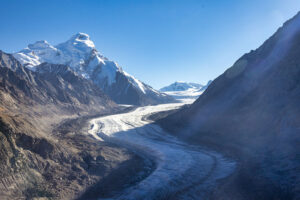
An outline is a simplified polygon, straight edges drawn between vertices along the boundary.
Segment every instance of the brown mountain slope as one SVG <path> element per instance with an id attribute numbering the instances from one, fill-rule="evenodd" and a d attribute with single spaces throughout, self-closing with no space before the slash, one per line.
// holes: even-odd
<path id="1" fill-rule="evenodd" d="M 87 126 L 86 121 L 91 115 L 101 115 L 120 111 L 118 107 L 92 83 L 78 76 L 66 66 L 58 65 L 43 64 L 34 72 L 24 69 L 11 55 L 0 52 L 0 161 L 0 199 L 30 199 L 42 197 L 56 199 L 72 199 L 77 197 L 91 186 L 97 183 L 102 188 L 101 181 L 113 171 L 121 167 L 127 169 L 132 161 L 136 163 L 133 169 L 138 171 L 143 161 L 125 149 L 117 147 L 104 143 L 100 143 L 87 135 L 82 129 Z M 77 118 L 79 115 L 81 120 L 73 120 L 70 125 L 68 118 Z M 127 176 L 136 172 L 127 170 Z"/>

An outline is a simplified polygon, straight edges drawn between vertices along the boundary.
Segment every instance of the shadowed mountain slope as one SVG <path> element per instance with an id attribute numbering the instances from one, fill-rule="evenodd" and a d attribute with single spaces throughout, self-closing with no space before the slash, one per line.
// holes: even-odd
<path id="1" fill-rule="evenodd" d="M 300 177 L 299 173 L 300 159 L 300 108 L 299 104 L 300 94 L 300 14 L 297 14 L 294 18 L 288 21 L 271 37 L 259 48 L 244 55 L 230 68 L 212 82 L 205 92 L 188 108 L 180 111 L 160 121 L 164 127 L 171 130 L 179 136 L 189 141 L 206 145 L 234 156 L 241 160 L 241 168 L 231 180 L 227 180 L 222 189 L 218 190 L 219 197 L 228 195 L 228 199 L 300 199 Z"/>

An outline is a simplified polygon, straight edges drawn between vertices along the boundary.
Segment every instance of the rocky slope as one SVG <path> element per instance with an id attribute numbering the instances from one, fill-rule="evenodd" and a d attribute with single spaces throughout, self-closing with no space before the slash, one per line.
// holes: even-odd
<path id="1" fill-rule="evenodd" d="M 125 149 L 96 141 L 86 135 L 82 128 L 90 115 L 101 115 L 119 111 L 115 103 L 108 98 L 100 89 L 91 82 L 79 76 L 66 66 L 54 64 L 42 64 L 36 68 L 35 73 L 23 67 L 13 56 L 0 51 L 0 162 L 0 193 L 1 199 L 32 199 L 36 198 L 69 199 L 77 198 L 95 184 L 99 187 L 109 187 L 102 182 L 108 176 L 113 176 L 112 171 L 120 168 L 125 169 L 118 173 L 122 176 L 130 176 L 140 170 L 143 160 Z M 75 119 L 71 123 L 67 122 L 69 118 Z M 81 120 L 75 120 L 79 115 Z M 130 166 L 130 163 L 135 163 L 135 166 Z M 122 174 L 125 170 L 127 174 Z"/>
<path id="2" fill-rule="evenodd" d="M 240 168 L 237 173 L 228 180 L 225 180 L 223 185 L 215 194 L 214 199 L 300 199 L 300 178 L 299 173 L 300 159 L 299 154 L 300 134 L 300 108 L 299 104 L 300 96 L 300 14 L 297 14 L 294 18 L 285 23 L 282 27 L 259 48 L 244 55 L 230 68 L 212 82 L 205 92 L 188 108 L 171 115 L 160 122 L 165 128 L 170 129 L 179 136 L 191 142 L 206 145 L 228 154 L 240 160 Z"/>
<path id="3" fill-rule="evenodd" d="M 172 97 L 154 90 L 152 87 L 142 82 L 125 72 L 117 63 L 106 58 L 97 51 L 93 42 L 87 34 L 79 33 L 73 36 L 66 42 L 53 46 L 46 41 L 38 41 L 33 44 L 29 44 L 28 47 L 13 55 L 25 66 L 30 69 L 35 70 L 38 65 L 45 62 L 53 64 L 62 64 L 70 66 L 76 73 L 93 82 L 97 85 L 117 103 L 139 105 L 143 105 L 163 103 L 174 101 Z"/>

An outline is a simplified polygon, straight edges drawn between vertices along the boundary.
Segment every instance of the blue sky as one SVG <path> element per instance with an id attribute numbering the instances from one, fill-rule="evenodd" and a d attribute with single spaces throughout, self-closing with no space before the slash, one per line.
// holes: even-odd
<path id="1" fill-rule="evenodd" d="M 124 70 L 157 89 L 176 81 L 189 81 L 203 83 L 215 78 L 234 63 L 239 57 L 260 45 L 280 27 L 282 23 L 296 14 L 300 9 L 300 0 L 191 0 L 135 0 L 44 0 L 40 1 L 34 0 L 0 0 L 1 6 L 1 12 L 0 49 L 6 52 L 15 52 L 38 40 L 46 40 L 54 45 L 69 39 L 74 33 L 81 32 L 88 33 L 99 51 L 108 58 L 117 62 Z"/>

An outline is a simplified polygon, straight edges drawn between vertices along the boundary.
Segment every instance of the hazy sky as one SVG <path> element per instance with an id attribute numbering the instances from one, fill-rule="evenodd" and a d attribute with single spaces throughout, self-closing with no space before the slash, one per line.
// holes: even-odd
<path id="1" fill-rule="evenodd" d="M 173 0 L 96 0 L 43 0 L 39 1 L 29 0 L 0 0 L 1 9 L 0 16 L 1 20 L 0 31 L 0 49 L 8 53 L 17 51 L 38 40 L 46 40 L 54 45 L 69 39 L 72 35 L 78 32 L 84 32 L 90 35 L 98 50 L 105 56 L 119 63 L 124 70 L 157 89 L 175 81 L 189 81 L 201 83 L 205 83 L 210 79 L 214 79 L 242 55 L 259 46 L 281 26 L 283 22 L 295 15 L 300 9 L 300 0 L 183 0 L 179 1 Z"/>

